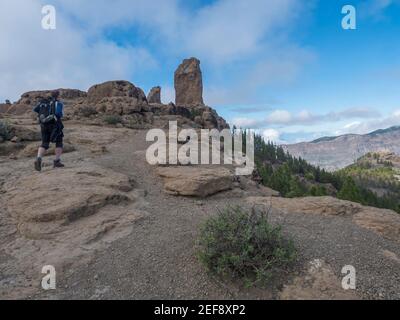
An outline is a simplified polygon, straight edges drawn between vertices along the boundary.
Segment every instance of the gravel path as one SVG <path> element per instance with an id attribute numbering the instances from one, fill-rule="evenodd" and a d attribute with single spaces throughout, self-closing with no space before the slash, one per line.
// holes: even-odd
<path id="1" fill-rule="evenodd" d="M 132 132 L 132 136 L 110 146 L 111 153 L 95 159 L 96 163 L 131 176 L 137 182 L 137 188 L 142 189 L 147 193 L 145 209 L 150 215 L 135 225 L 132 234 L 113 243 L 108 250 L 97 252 L 91 264 L 85 264 L 58 277 L 58 288 L 55 292 L 38 294 L 35 298 L 84 299 L 275 299 L 282 285 L 289 282 L 295 276 L 300 274 L 305 263 L 314 259 L 323 259 L 331 266 L 337 276 L 341 279 L 341 268 L 346 265 L 353 265 L 357 271 L 357 294 L 360 298 L 385 299 L 400 299 L 400 264 L 381 253 L 386 249 L 400 257 L 400 244 L 385 239 L 352 223 L 350 218 L 342 217 L 328 217 L 292 213 L 284 214 L 274 211 L 271 217 L 273 222 L 282 224 L 286 233 L 292 236 L 299 251 L 299 261 L 292 274 L 283 276 L 269 289 L 246 289 L 234 284 L 225 284 L 209 276 L 198 262 L 195 255 L 195 241 L 200 223 L 216 212 L 216 207 L 222 208 L 228 204 L 236 204 L 243 205 L 243 199 L 238 198 L 227 192 L 202 200 L 170 196 L 163 193 L 160 179 L 154 175 L 152 168 L 143 162 L 145 146 L 143 133 Z"/>

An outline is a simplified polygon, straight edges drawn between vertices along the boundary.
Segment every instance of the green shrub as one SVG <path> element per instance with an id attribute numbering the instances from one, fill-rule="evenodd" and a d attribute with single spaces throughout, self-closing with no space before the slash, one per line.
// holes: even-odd
<path id="1" fill-rule="evenodd" d="M 104 122 L 110 125 L 115 125 L 122 122 L 122 118 L 118 115 L 108 115 L 104 117 Z"/>
<path id="2" fill-rule="evenodd" d="M 95 107 L 89 106 L 82 106 L 79 111 L 81 115 L 85 117 L 89 117 L 93 115 L 97 114 L 97 111 Z"/>
<path id="3" fill-rule="evenodd" d="M 202 111 L 201 111 L 197 109 L 191 109 L 190 112 L 191 119 L 193 120 L 198 116 L 202 117 L 200 116 L 202 116 Z"/>
<path id="4" fill-rule="evenodd" d="M 0 121 L 0 137 L 1 137 L 5 140 L 10 140 L 12 138 L 12 134 L 11 129 L 7 121 L 1 120 Z"/>
<path id="5" fill-rule="evenodd" d="M 292 241 L 285 240 L 282 236 L 282 231 L 280 226 L 273 226 L 269 223 L 268 218 L 269 210 L 263 211 L 252 209 L 251 212 L 246 212 L 239 207 L 227 207 L 226 209 L 218 213 L 218 215 L 207 220 L 202 227 L 199 240 L 199 259 L 206 266 L 209 271 L 218 275 L 244 280 L 248 286 L 258 284 L 265 285 L 270 279 L 274 272 L 287 266 L 295 260 L 296 256 L 296 251 Z"/>

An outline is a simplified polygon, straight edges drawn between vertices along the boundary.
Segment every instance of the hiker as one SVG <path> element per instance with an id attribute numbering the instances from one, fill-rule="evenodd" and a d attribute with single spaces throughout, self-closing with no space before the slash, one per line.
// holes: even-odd
<path id="1" fill-rule="evenodd" d="M 53 91 L 50 97 L 41 99 L 37 106 L 32 110 L 38 114 L 41 131 L 42 143 L 38 150 L 37 158 L 34 164 L 35 170 L 40 172 L 42 168 L 42 159 L 46 151 L 49 149 L 50 143 L 56 143 L 55 155 L 55 159 L 53 163 L 53 168 L 61 168 L 65 166 L 61 161 L 61 157 L 63 150 L 63 136 L 64 138 L 63 129 L 64 127 L 61 119 L 63 118 L 63 104 L 58 99 L 59 95 L 59 91 Z"/>

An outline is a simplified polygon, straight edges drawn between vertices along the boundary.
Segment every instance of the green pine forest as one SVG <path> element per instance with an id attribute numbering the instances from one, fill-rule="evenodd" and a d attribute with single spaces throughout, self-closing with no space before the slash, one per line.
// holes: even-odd
<path id="1" fill-rule="evenodd" d="M 282 196 L 291 198 L 309 196 L 324 196 L 328 195 L 336 197 L 340 199 L 347 200 L 374 207 L 392 209 L 400 214 L 400 183 L 395 179 L 385 179 L 385 175 L 390 166 L 388 163 L 384 169 L 379 168 L 372 174 L 365 171 L 363 167 L 356 164 L 345 169 L 332 173 L 308 163 L 303 159 L 294 157 L 288 153 L 280 146 L 278 146 L 271 142 L 265 142 L 263 137 L 255 134 L 255 161 L 258 174 L 262 184 L 275 190 L 280 192 Z M 383 195 L 378 195 L 369 187 L 377 184 L 382 187 L 386 187 L 388 192 Z"/>

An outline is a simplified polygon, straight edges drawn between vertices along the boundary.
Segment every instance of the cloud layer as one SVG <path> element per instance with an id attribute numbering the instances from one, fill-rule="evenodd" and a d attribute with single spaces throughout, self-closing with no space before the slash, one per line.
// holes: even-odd
<path id="1" fill-rule="evenodd" d="M 309 55 L 308 51 L 285 40 L 286 30 L 302 9 L 298 0 L 221 0 L 193 9 L 187 1 L 171 0 L 116 0 L 112 2 L 105 0 L 54 0 L 49 2 L 57 9 L 57 30 L 47 32 L 41 28 L 41 8 L 50 1 L 41 0 L 2 0 L 0 4 L 0 12 L 7 12 L 0 21 L 0 88 L 0 99 L 16 99 L 22 93 L 29 90 L 59 87 L 70 87 L 86 89 L 92 84 L 111 79 L 135 79 L 140 83 L 140 79 L 169 61 L 176 62 L 188 56 L 200 57 L 204 66 L 209 66 L 209 76 L 204 80 L 207 86 L 205 95 L 209 103 L 247 102 L 252 90 L 265 83 L 279 81 L 290 81 L 297 73 Z M 120 34 L 128 31 L 128 41 L 120 42 L 109 34 Z M 290 46 L 293 50 L 283 58 L 283 52 Z M 222 73 L 227 77 L 222 85 L 219 77 Z M 275 76 L 265 78 L 266 73 Z M 236 77 L 240 71 L 242 77 Z"/>
<path id="2" fill-rule="evenodd" d="M 268 126 L 278 126 L 283 125 L 288 126 L 311 125 L 336 122 L 352 119 L 372 119 L 380 117 L 380 113 L 372 109 L 366 108 L 352 108 L 341 111 L 335 112 L 330 112 L 323 114 L 316 114 L 306 110 L 304 110 L 298 113 L 294 113 L 287 110 L 275 110 L 271 112 L 263 119 L 259 119 L 242 117 L 233 119 L 232 123 L 240 127 L 247 127 L 258 128 Z"/>

